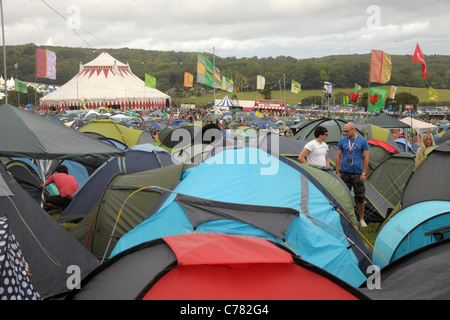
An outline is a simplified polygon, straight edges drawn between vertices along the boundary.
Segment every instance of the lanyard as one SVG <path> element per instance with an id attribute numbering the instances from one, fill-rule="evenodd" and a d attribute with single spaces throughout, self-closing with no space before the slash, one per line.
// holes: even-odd
<path id="1" fill-rule="evenodd" d="M 352 152 L 352 150 L 354 146 L 354 145 L 356 142 L 358 136 L 357 136 L 354 141 L 352 145 L 350 142 L 350 139 L 348 139 L 349 147 L 349 151 Z"/>

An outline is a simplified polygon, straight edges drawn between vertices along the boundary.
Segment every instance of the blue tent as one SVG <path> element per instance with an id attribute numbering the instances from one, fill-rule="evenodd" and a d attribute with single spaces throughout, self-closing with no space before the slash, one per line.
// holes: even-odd
<path id="1" fill-rule="evenodd" d="M 134 173 L 164 167 L 178 162 L 178 160 L 165 150 L 152 144 L 144 144 L 131 147 L 125 151 L 125 156 L 122 160 L 119 157 L 111 158 L 100 166 L 89 178 L 81 188 L 75 193 L 75 197 L 63 212 L 60 217 L 60 221 L 70 221 L 77 220 L 85 216 L 100 199 L 104 188 L 115 174 L 122 172 L 127 173 Z"/>
<path id="2" fill-rule="evenodd" d="M 425 201 L 410 206 L 394 214 L 382 227 L 375 241 L 374 247 L 378 253 L 374 253 L 373 258 L 374 263 L 381 268 L 385 267 L 390 263 L 414 251 L 431 244 L 442 240 L 450 238 L 450 201 Z"/>
<path id="3" fill-rule="evenodd" d="M 345 211 L 331 193 L 305 170 L 284 157 L 271 155 L 261 149 L 252 147 L 226 150 L 208 159 L 198 166 L 185 171 L 181 183 L 151 210 L 148 219 L 120 238 L 112 253 L 110 258 L 130 248 L 150 240 L 172 235 L 194 233 L 221 233 L 265 238 L 288 247 L 303 259 L 326 270 L 351 285 L 358 286 L 366 280 L 365 273 L 370 262 L 365 251 L 365 246 Z"/>

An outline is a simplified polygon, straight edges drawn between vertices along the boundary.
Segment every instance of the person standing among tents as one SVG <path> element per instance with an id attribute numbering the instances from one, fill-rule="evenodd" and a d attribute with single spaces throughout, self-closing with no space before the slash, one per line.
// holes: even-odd
<path id="1" fill-rule="evenodd" d="M 344 137 L 339 140 L 336 161 L 336 173 L 344 182 L 351 191 L 353 187 L 355 201 L 360 217 L 359 223 L 360 227 L 368 227 L 364 220 L 365 202 L 365 189 L 364 184 L 369 163 L 369 144 L 365 138 L 357 135 L 355 125 L 352 123 L 347 123 L 344 127 Z"/>
<path id="2" fill-rule="evenodd" d="M 420 163 L 422 158 L 425 154 L 425 150 L 430 147 L 434 145 L 435 145 L 434 137 L 433 136 L 431 132 L 426 132 L 422 135 L 421 144 L 419 148 L 416 153 L 416 157 L 415 162 L 416 166 Z"/>
<path id="3" fill-rule="evenodd" d="M 330 165 L 328 154 L 328 146 L 325 141 L 328 137 L 328 130 L 323 127 L 319 126 L 315 128 L 314 133 L 315 139 L 307 143 L 301 152 L 297 160 L 302 163 L 306 163 L 329 167 Z"/>
<path id="4" fill-rule="evenodd" d="M 79 187 L 75 178 L 68 174 L 68 170 L 66 166 L 62 165 L 58 165 L 55 171 L 56 173 L 50 176 L 46 181 L 46 186 L 50 184 L 50 183 L 54 183 L 57 188 L 59 192 L 59 195 L 48 196 L 44 200 L 44 204 L 49 207 L 54 208 L 63 208 L 67 206 L 73 198 L 74 193 L 78 190 Z"/>

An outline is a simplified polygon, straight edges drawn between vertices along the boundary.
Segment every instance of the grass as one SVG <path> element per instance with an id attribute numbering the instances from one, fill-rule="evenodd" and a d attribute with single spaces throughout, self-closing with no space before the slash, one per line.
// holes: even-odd
<path id="1" fill-rule="evenodd" d="M 286 100 L 287 104 L 295 106 L 304 98 L 312 96 L 321 96 L 323 91 L 319 89 L 313 90 L 302 90 L 299 94 L 295 94 L 286 89 L 286 92 L 282 91 L 272 91 L 272 100 Z M 421 103 L 430 101 L 428 98 L 429 88 L 423 88 L 405 87 L 399 86 L 397 90 L 397 94 L 401 92 L 408 92 L 418 97 Z M 176 98 L 181 104 L 188 104 L 205 105 L 209 102 L 213 102 L 214 98 L 214 94 L 209 94 L 201 97 L 181 98 Z M 239 100 L 250 100 L 263 99 L 262 95 L 259 92 L 256 91 L 252 92 L 243 92 L 237 94 Z M 450 101 L 450 90 L 444 89 L 436 89 L 440 101 L 446 102 Z M 227 94 L 231 100 L 234 94 L 220 91 L 216 91 L 216 100 L 223 99 Z M 335 89 L 335 94 L 341 93 L 348 95 L 354 88 L 341 88 Z M 378 86 L 376 87 L 385 90 L 389 93 L 390 91 L 390 86 Z M 336 101 L 336 104 L 342 104 L 341 101 Z M 367 92 L 367 88 L 363 88 L 363 92 Z M 317 104 L 321 104 L 319 100 Z"/>

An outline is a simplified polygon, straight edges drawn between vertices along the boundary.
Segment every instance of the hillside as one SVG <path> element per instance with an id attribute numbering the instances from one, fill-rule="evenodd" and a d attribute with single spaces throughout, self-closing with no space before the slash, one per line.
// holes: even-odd
<path id="1" fill-rule="evenodd" d="M 342 90 L 348 93 L 348 89 L 340 88 L 353 88 L 355 83 L 367 88 L 370 69 L 370 53 L 363 55 L 332 55 L 320 58 L 302 59 L 296 59 L 292 57 L 281 56 L 273 58 L 253 58 L 215 57 L 216 66 L 221 71 L 221 75 L 234 80 L 235 84 L 240 84 L 240 93 L 250 91 L 256 91 L 256 75 L 263 75 L 266 79 L 266 87 L 272 88 L 274 100 L 283 87 L 286 79 L 286 91 L 290 91 L 291 80 L 295 80 L 301 84 L 303 91 L 297 96 L 286 96 L 287 100 L 295 104 L 307 95 L 315 95 L 314 89 L 319 94 L 325 80 L 331 82 L 338 91 Z M 156 51 L 122 48 L 120 49 L 106 49 L 110 54 L 121 62 L 129 63 L 132 70 L 137 76 L 144 78 L 145 72 L 157 78 L 157 88 L 165 92 L 171 89 L 175 92 L 184 90 L 184 73 L 189 72 L 196 75 L 197 52 Z M 16 46 L 6 46 L 8 78 L 12 76 L 23 81 L 37 81 L 55 85 L 63 85 L 79 72 L 80 63 L 84 64 L 96 58 L 103 49 L 93 49 L 60 47 L 45 47 L 57 53 L 57 80 L 41 79 L 35 79 L 35 57 L 36 45 L 31 44 Z M 450 89 L 450 56 L 441 56 L 435 55 L 425 56 L 428 70 L 428 81 L 423 80 L 420 64 L 410 62 L 411 57 L 407 55 L 391 55 L 393 66 L 391 81 L 386 84 L 409 88 L 422 88 L 417 90 L 420 101 L 426 100 L 429 86 L 438 90 L 438 94 L 446 95 L 444 91 L 439 90 Z M 202 53 L 207 56 L 212 60 L 212 53 Z M 0 56 L 0 64 L 3 65 L 3 56 Z M 450 100 L 440 96 L 441 100 Z"/>

